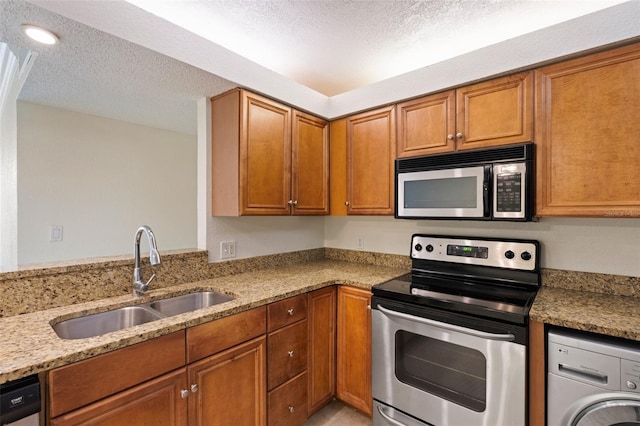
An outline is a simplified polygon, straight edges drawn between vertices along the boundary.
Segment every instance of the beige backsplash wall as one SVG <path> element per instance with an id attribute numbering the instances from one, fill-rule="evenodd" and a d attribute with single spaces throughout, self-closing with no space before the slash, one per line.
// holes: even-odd
<path id="1" fill-rule="evenodd" d="M 604 218 L 598 219 L 576 218 L 543 218 L 536 222 L 521 223 L 515 222 L 491 222 L 471 221 L 401 220 L 390 217 L 325 217 L 324 247 L 357 250 L 358 238 L 364 242 L 364 251 L 398 254 L 408 256 L 410 245 L 410 238 L 413 233 L 425 233 L 466 236 L 533 239 L 541 241 L 541 267 L 551 269 L 577 271 L 640 277 L 640 219 L 616 219 Z"/>
<path id="2" fill-rule="evenodd" d="M 62 306 L 130 294 L 133 259 L 125 257 L 116 258 L 88 260 L 78 264 L 19 271 L 0 274 L 0 318 Z M 152 288 L 164 288 L 180 284 L 264 269 L 326 259 L 392 267 L 401 271 L 409 271 L 411 264 L 409 256 L 366 251 L 329 248 L 319 248 L 220 262 L 209 263 L 207 251 L 180 251 L 162 253 L 163 261 L 161 265 L 152 268 L 144 258 L 143 263 L 143 276 L 148 277 L 152 273 L 158 273 Z M 542 282 L 544 286 L 568 288 L 576 290 L 639 297 L 640 293 L 640 277 L 549 269 L 542 269 Z"/>

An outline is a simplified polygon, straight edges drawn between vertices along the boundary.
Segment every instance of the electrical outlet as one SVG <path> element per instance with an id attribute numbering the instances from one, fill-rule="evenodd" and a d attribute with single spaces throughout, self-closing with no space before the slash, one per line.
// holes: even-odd
<path id="1" fill-rule="evenodd" d="M 61 225 L 53 225 L 51 226 L 50 227 L 50 242 L 62 242 L 63 240 L 63 226 Z"/>
<path id="2" fill-rule="evenodd" d="M 357 239 L 357 248 L 361 250 L 364 249 L 364 238 L 361 236 L 360 235 Z"/>
<path id="3" fill-rule="evenodd" d="M 224 241 L 220 242 L 220 259 L 226 259 L 235 258 L 236 256 L 236 242 L 234 241 Z"/>

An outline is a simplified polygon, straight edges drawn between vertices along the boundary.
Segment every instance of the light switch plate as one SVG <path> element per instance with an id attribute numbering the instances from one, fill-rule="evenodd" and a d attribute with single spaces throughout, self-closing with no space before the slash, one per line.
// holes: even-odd
<path id="1" fill-rule="evenodd" d="M 220 242 L 220 259 L 226 259 L 235 258 L 236 256 L 236 242 L 234 241 L 224 241 Z"/>

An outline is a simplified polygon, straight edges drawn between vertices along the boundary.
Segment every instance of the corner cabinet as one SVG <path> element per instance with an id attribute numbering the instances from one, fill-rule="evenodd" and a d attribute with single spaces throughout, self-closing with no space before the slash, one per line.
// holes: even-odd
<path id="1" fill-rule="evenodd" d="M 640 44 L 635 44 L 540 68 L 535 72 L 536 84 L 537 216 L 624 217 L 640 217 L 640 181 L 638 177 L 640 120 Z"/>
<path id="2" fill-rule="evenodd" d="M 329 148 L 328 122 L 269 99 L 240 89 L 236 89 L 211 99 L 212 127 L 212 210 L 214 216 L 314 214 L 328 214 Z"/>
<path id="3" fill-rule="evenodd" d="M 336 392 L 337 398 L 349 404 L 370 416 L 372 415 L 371 366 L 371 291 L 345 286 L 339 286 L 337 301 L 337 385 Z"/>
<path id="4" fill-rule="evenodd" d="M 524 72 L 474 84 L 397 104 L 398 141 L 398 157 L 407 157 L 472 149 L 531 141 L 533 137 L 533 72 Z"/>
<path id="5" fill-rule="evenodd" d="M 347 214 L 378 215 L 394 215 L 394 164 L 396 147 L 395 106 L 389 106 L 346 118 L 346 165 L 347 169 L 346 178 L 346 194 L 347 198 L 344 202 L 347 208 Z"/>

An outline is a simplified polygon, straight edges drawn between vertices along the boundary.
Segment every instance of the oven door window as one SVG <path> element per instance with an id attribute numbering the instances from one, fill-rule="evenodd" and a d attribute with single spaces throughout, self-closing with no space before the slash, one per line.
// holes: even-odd
<path id="1" fill-rule="evenodd" d="M 395 373 L 398 380 L 408 385 L 419 389 L 477 412 L 483 412 L 486 407 L 486 358 L 482 353 L 474 349 L 400 330 L 395 333 Z"/>

